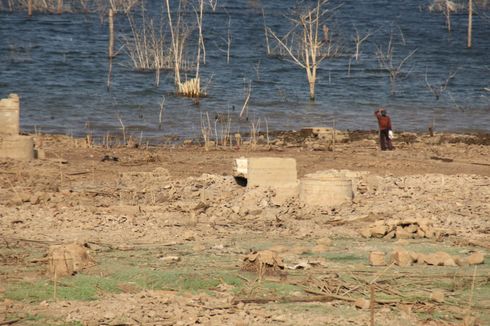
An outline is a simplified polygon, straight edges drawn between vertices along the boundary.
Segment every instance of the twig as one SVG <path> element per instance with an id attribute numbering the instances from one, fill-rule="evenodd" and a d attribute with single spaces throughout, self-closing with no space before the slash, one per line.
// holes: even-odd
<path id="1" fill-rule="evenodd" d="M 25 318 L 18 318 L 20 319 L 15 319 L 13 320 L 0 322 L 0 325 L 11 325 L 20 321 L 24 319 Z"/>

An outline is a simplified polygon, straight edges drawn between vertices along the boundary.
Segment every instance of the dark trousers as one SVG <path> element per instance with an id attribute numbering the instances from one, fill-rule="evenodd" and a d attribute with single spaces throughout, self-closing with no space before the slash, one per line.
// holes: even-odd
<path id="1" fill-rule="evenodd" d="M 389 150 L 393 150 L 394 148 L 392 144 L 392 142 L 388 135 L 389 129 L 382 129 L 384 130 L 380 130 L 380 146 L 382 151 Z"/>

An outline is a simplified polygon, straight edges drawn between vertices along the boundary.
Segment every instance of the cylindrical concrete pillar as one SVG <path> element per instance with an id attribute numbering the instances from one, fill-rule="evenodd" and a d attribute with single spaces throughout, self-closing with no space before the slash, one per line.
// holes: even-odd
<path id="1" fill-rule="evenodd" d="M 352 181 L 346 178 L 336 176 L 320 175 L 302 178 L 301 178 L 299 195 L 300 201 L 308 205 L 317 206 L 328 208 L 352 201 L 353 197 Z"/>

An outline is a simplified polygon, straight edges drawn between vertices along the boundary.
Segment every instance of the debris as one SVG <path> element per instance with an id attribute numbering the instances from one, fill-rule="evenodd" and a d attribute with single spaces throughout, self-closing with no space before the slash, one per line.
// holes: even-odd
<path id="1" fill-rule="evenodd" d="M 265 250 L 261 251 L 255 251 L 247 255 L 243 260 L 242 270 L 256 272 L 261 279 L 265 275 L 281 275 L 285 267 L 281 257 L 280 258 L 276 252 L 269 250 Z"/>
<path id="2" fill-rule="evenodd" d="M 370 225 L 368 228 L 364 228 L 359 231 L 362 236 L 366 238 L 381 238 L 390 239 L 394 238 L 401 239 L 430 238 L 438 238 L 444 233 L 440 230 L 434 229 L 432 224 L 427 219 L 419 218 L 421 219 L 389 220 L 379 220 Z"/>

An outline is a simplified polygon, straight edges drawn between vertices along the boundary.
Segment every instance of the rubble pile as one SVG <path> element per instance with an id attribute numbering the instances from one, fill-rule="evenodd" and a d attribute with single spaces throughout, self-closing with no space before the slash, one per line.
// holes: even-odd
<path id="1" fill-rule="evenodd" d="M 394 239 L 392 238 L 403 239 L 428 238 L 437 239 L 447 233 L 440 229 L 434 228 L 433 223 L 427 219 L 406 219 L 402 220 L 394 219 L 388 220 L 379 220 L 369 226 L 369 227 L 361 229 L 360 234 L 366 238 L 375 238 Z"/>

